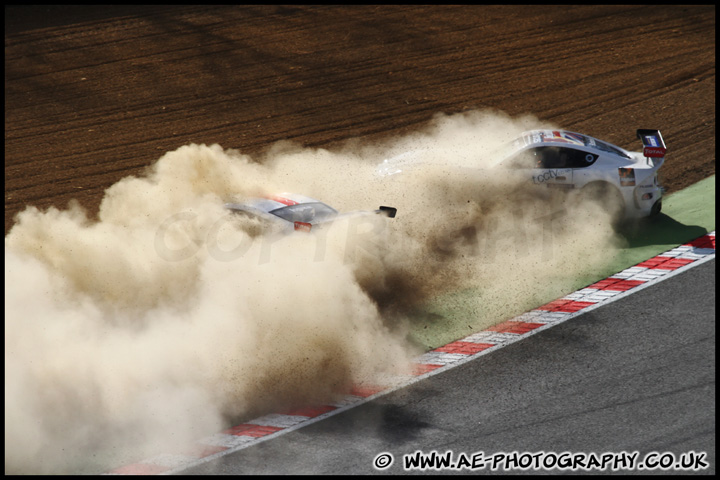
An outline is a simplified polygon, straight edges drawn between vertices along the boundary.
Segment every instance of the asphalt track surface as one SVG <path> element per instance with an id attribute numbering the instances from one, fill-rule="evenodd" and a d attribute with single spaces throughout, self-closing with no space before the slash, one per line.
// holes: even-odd
<path id="1" fill-rule="evenodd" d="M 698 471 L 656 470 L 652 473 L 715 473 L 715 259 L 711 260 L 663 281 L 501 349 L 321 421 L 183 471 L 184 475 L 225 474 L 320 474 L 324 475 L 403 474 L 402 456 L 418 451 L 472 455 L 480 450 L 487 456 L 501 452 L 637 453 L 640 459 L 653 452 L 680 455 L 689 452 L 704 453 L 708 468 Z M 539 473 L 531 470 L 429 470 L 425 473 Z M 380 471 L 372 467 L 375 456 L 386 451 L 396 457 L 390 468 Z M 644 470 L 619 470 L 615 473 L 646 474 Z"/>

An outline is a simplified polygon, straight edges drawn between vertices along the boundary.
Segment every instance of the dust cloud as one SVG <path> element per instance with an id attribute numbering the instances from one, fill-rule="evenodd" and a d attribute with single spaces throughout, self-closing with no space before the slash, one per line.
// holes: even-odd
<path id="1" fill-rule="evenodd" d="M 354 385 L 374 382 L 383 375 L 406 372 L 413 357 L 430 347 L 427 319 L 447 316 L 441 335 L 455 337 L 476 331 L 533 307 L 539 293 L 563 295 L 573 277 L 598 268 L 618 241 L 605 215 L 595 206 L 569 203 L 530 189 L 528 180 L 492 171 L 497 149 L 528 128 L 548 127 L 530 116 L 515 119 L 491 110 L 437 116 L 421 131 L 373 145 L 358 139 L 328 151 L 280 141 L 255 158 L 217 145 L 185 145 L 161 157 L 144 175 L 126 178 L 107 189 L 95 220 L 77 204 L 42 211 L 28 206 L 5 239 L 5 473 L 97 473 L 193 443 L 203 437 L 259 415 L 338 399 Z M 320 199 L 343 212 L 374 210 L 383 204 L 399 208 L 394 220 L 377 215 L 349 216 L 320 231 L 281 236 L 264 232 L 256 221 L 230 214 L 222 203 L 280 192 L 294 192 Z M 421 164 L 399 175 L 377 176 L 376 165 L 409 151 Z M 463 291 L 463 320 L 453 323 L 451 314 L 441 313 Z"/>

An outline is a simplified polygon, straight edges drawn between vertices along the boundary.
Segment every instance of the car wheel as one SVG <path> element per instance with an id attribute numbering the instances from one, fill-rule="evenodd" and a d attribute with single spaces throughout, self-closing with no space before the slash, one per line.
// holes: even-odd
<path id="1" fill-rule="evenodd" d="M 655 217 L 659 215 L 662 209 L 662 199 L 658 199 L 653 205 L 650 213 L 650 217 Z"/>

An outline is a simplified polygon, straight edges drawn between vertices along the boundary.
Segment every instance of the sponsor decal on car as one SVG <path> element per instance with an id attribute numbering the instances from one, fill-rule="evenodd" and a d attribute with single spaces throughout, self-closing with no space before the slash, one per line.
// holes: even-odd
<path id="1" fill-rule="evenodd" d="M 551 170 L 548 170 L 532 177 L 533 184 L 542 184 L 551 180 L 558 179 L 562 180 L 564 178 L 559 178 L 572 172 L 572 169 L 555 169 Z"/>
<path id="2" fill-rule="evenodd" d="M 621 168 L 617 169 L 619 170 L 620 186 L 635 186 L 636 182 L 635 177 L 635 172 L 633 168 Z"/>
<path id="3" fill-rule="evenodd" d="M 657 158 L 661 158 L 665 156 L 666 152 L 666 148 L 656 147 L 645 147 L 643 151 L 645 157 Z"/>
<path id="4" fill-rule="evenodd" d="M 644 138 L 647 142 L 649 146 L 654 147 L 658 147 L 659 143 L 657 137 L 653 135 L 646 135 Z"/>
<path id="5" fill-rule="evenodd" d="M 568 143 L 577 145 L 581 146 L 585 145 L 584 137 L 581 135 L 573 132 L 561 131 L 543 131 L 540 135 L 537 143 L 542 142 L 551 142 Z"/>
<path id="6" fill-rule="evenodd" d="M 637 133 L 638 137 L 642 142 L 644 147 L 643 152 L 644 156 L 648 158 L 663 158 L 666 154 L 666 146 L 659 130 L 642 129 L 638 129 Z"/>
<path id="7" fill-rule="evenodd" d="M 299 203 L 295 201 L 284 197 L 278 196 L 272 196 L 267 198 L 269 198 L 269 199 L 285 205 L 290 206 L 296 205 Z"/>

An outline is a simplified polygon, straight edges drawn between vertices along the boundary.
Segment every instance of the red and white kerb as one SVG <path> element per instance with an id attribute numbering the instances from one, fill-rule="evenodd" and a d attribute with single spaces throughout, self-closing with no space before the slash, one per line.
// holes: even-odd
<path id="1" fill-rule="evenodd" d="M 243 424 L 237 425 L 205 438 L 183 450 L 159 455 L 141 462 L 117 468 L 107 473 L 112 474 L 146 475 L 175 473 L 195 465 L 260 442 L 273 436 L 296 429 L 357 405 L 436 373 L 441 369 L 447 369 L 508 345 L 537 332 L 568 320 L 588 310 L 609 302 L 628 291 L 659 281 L 676 271 L 698 264 L 715 257 L 715 231 L 622 271 L 559 299 L 555 300 L 512 319 L 425 353 L 415 360 L 411 374 L 400 378 L 389 378 L 377 385 L 357 385 L 340 402 L 269 414 Z"/>

